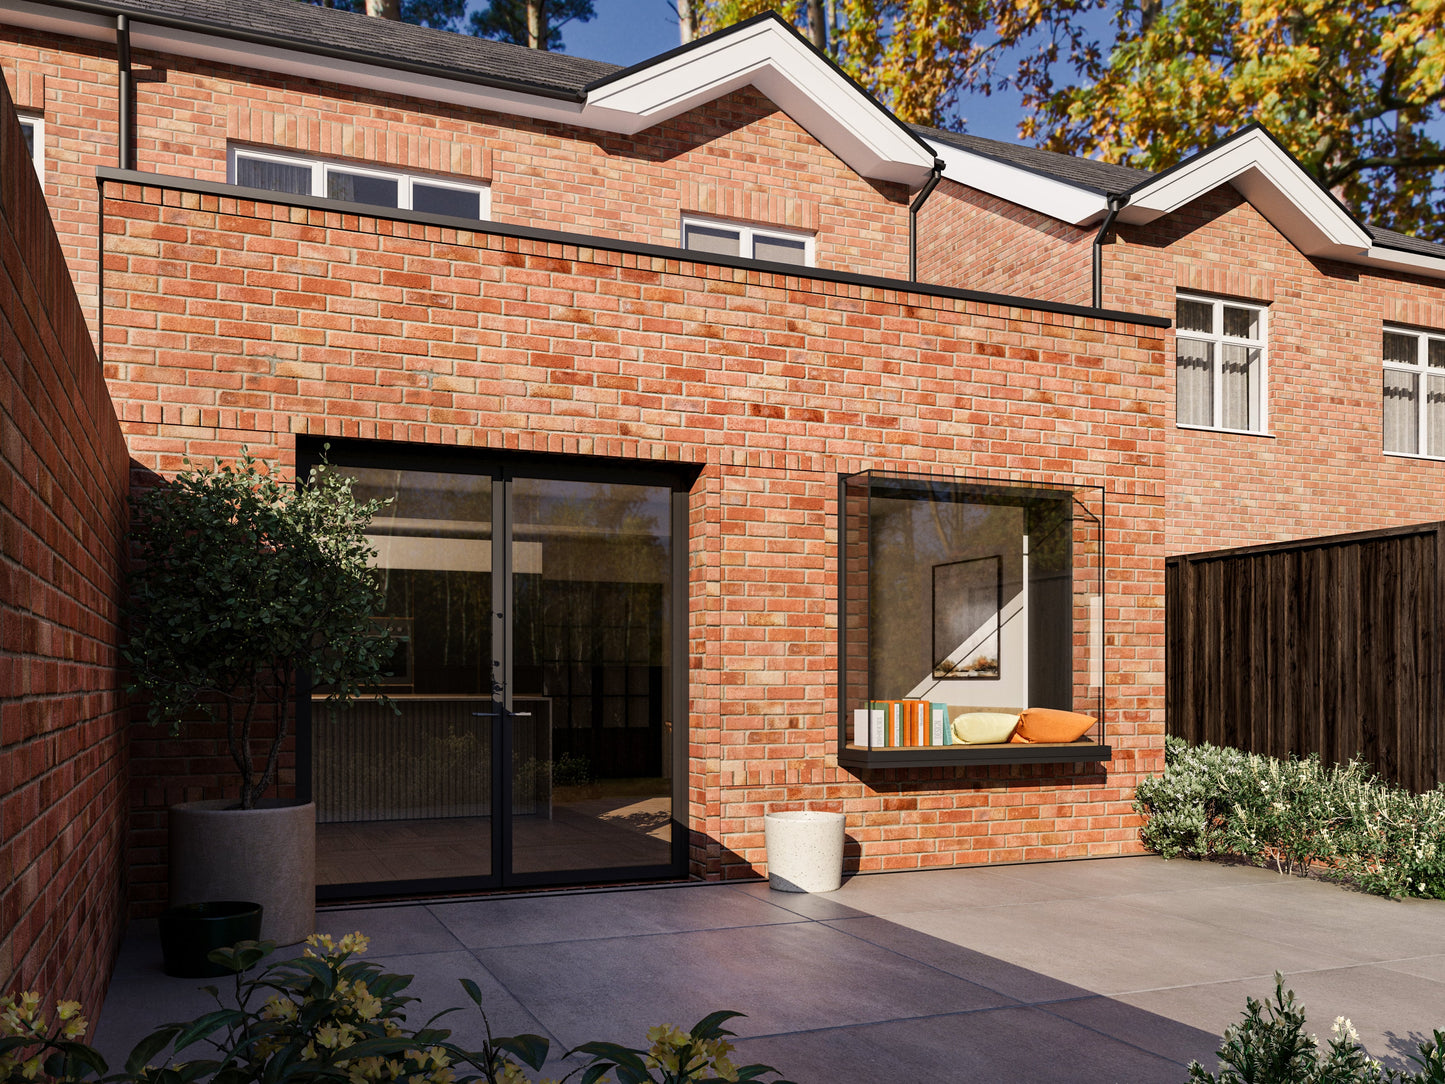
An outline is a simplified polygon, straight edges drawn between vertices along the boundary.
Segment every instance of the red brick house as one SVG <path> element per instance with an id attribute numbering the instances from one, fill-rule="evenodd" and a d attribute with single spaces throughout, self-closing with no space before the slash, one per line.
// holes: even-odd
<path id="1" fill-rule="evenodd" d="M 1445 355 L 1445 247 L 1361 222 L 1310 179 L 1264 130 L 1253 126 L 1159 175 L 946 132 L 924 133 L 947 163 L 946 177 L 920 216 L 920 276 L 930 281 L 1078 303 L 1117 304 L 1176 321 L 1169 349 L 1177 375 L 1165 419 L 1167 475 L 1166 547 L 1169 555 L 1438 520 L 1445 435 L 1439 368 Z"/>
<path id="2" fill-rule="evenodd" d="M 336 897 L 671 877 L 736 878 L 763 871 L 762 815 L 802 807 L 846 813 L 851 871 L 1135 853 L 1134 781 L 1162 763 L 1165 552 L 1427 517 L 1425 456 L 1380 453 L 1381 325 L 1391 328 L 1396 371 L 1421 378 L 1441 309 L 1428 276 L 1434 246 L 1377 239 L 1310 185 L 1262 133 L 1244 133 L 1170 180 L 902 126 L 775 17 L 762 17 L 627 70 L 276 0 L 229 8 L 170 0 L 11 2 L 0 13 L 0 62 L 20 120 L 5 117 L 6 225 L 28 240 L 5 253 L 12 305 L 42 268 L 50 321 L 80 343 L 88 326 L 99 363 L 11 334 L 6 420 L 39 416 L 28 397 L 41 358 L 63 353 L 107 449 L 106 389 L 134 474 L 249 449 L 288 472 L 328 456 L 392 505 L 374 526 L 390 626 L 404 646 L 390 693 L 404 707 L 400 723 L 361 707 L 340 721 L 306 710 L 283 790 L 317 801 L 321 893 Z M 76 473 L 76 455 L 45 469 L 5 446 L 6 462 L 31 493 L 107 493 L 109 555 L 88 681 L 3 690 L 3 811 L 0 984 L 68 982 L 56 962 L 76 938 L 113 951 L 123 911 L 150 913 L 165 899 L 164 808 L 222 792 L 220 742 L 125 730 L 116 674 L 118 472 Z M 875 737 L 869 710 L 878 701 L 1087 710 L 1099 722 L 1077 743 L 952 745 Z M 2 661 L 42 667 L 66 657 L 83 622 L 71 611 L 31 613 L 24 591 L 52 577 L 53 531 L 10 568 Z M 1228 329 L 1194 330 L 1188 428 L 1177 425 L 1175 308 Z M 1130 194 L 1103 252 L 1102 295 L 1090 291 L 1091 240 L 1119 194 Z M 9 167 L 23 144 L 32 154 L 56 237 L 29 214 L 42 189 Z M 1286 335 L 1355 352 L 1330 372 Z M 1387 485 L 1418 493 L 1417 504 L 1370 509 Z M 9 423 L 41 449 L 48 425 Z M 1409 435 L 1405 410 L 1388 416 L 1396 445 Z M 1241 485 L 1258 508 L 1231 523 Z M 19 643 L 10 627 L 63 633 Z M 1341 422 L 1317 433 L 1324 403 Z M 54 733 L 52 705 L 75 725 Z"/>

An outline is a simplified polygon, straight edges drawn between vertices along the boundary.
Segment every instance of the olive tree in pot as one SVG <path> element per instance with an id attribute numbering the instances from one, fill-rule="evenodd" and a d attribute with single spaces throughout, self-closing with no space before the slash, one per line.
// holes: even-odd
<path id="1" fill-rule="evenodd" d="M 377 684 L 392 654 L 392 640 L 371 618 L 381 612 L 382 596 L 365 531 L 381 502 L 358 502 L 347 477 L 323 465 L 298 484 L 269 471 L 244 450 L 240 460 L 203 469 L 190 464 L 174 478 L 141 492 L 132 502 L 133 571 L 130 579 L 129 638 L 123 653 L 130 668 L 129 692 L 142 694 L 148 723 L 167 725 L 174 736 L 190 720 L 224 721 L 225 742 L 239 775 L 238 797 L 172 805 L 170 812 L 170 901 L 172 906 L 221 900 L 255 900 L 264 906 L 262 937 L 283 944 L 299 942 L 314 931 L 315 805 L 271 798 L 299 681 L 305 674 L 333 705 L 349 702 Z"/>

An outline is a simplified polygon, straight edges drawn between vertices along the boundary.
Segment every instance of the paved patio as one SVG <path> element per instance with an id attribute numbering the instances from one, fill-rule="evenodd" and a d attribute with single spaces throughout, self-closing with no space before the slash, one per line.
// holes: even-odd
<path id="1" fill-rule="evenodd" d="M 470 976 L 483 989 L 494 1033 L 537 1032 L 565 1047 L 600 1037 L 642 1046 L 645 1028 L 664 1021 L 689 1026 L 714 1008 L 738 1009 L 739 1060 L 768 1062 L 801 1084 L 843 1084 L 876 1080 L 1182 1083 L 1192 1058 L 1214 1069 L 1219 1034 L 1239 1017 L 1247 995 L 1264 998 L 1280 970 L 1309 1012 L 1311 1030 L 1324 1035 L 1337 1015 L 1350 1017 L 1371 1054 L 1396 1065 L 1445 1020 L 1445 902 L 1391 901 L 1247 867 L 1144 857 L 860 876 L 827 895 L 778 894 L 764 884 L 668 886 L 322 910 L 318 928 L 337 935 L 359 928 L 373 939 L 368 956 L 394 971 L 413 974 L 424 1012 L 468 1003 L 456 980 Z M 114 1065 L 148 1026 L 191 1016 L 208 1005 L 197 981 L 164 977 L 153 923 L 136 923 L 128 934 L 95 1037 Z M 450 1017 L 459 1042 L 478 1042 L 482 1027 L 475 1011 Z"/>

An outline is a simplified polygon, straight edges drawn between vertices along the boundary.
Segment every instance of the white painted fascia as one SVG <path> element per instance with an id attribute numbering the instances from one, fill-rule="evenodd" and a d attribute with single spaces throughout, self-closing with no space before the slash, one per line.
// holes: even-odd
<path id="1" fill-rule="evenodd" d="M 926 149 L 830 64 L 771 19 L 664 58 L 595 89 L 584 103 L 566 100 L 283 47 L 244 41 L 217 33 L 155 25 L 134 17 L 130 23 L 131 46 L 249 68 L 615 133 L 633 134 L 751 83 L 861 176 L 918 186 L 928 179 L 933 162 Z M 116 36 L 113 18 L 24 0 L 0 0 L 0 22 L 67 36 L 112 42 Z"/>
<path id="2" fill-rule="evenodd" d="M 1119 219 L 1127 223 L 1145 223 L 1172 212 L 1226 183 L 1231 185 L 1307 256 L 1343 259 L 1357 259 L 1373 246 L 1371 236 L 1302 170 L 1299 165 L 1262 130 L 1256 129 L 1224 142 L 1167 171 L 1133 191 Z"/>
<path id="3" fill-rule="evenodd" d="M 1390 271 L 1403 272 L 1432 278 L 1445 279 L 1445 256 L 1436 257 L 1373 245 L 1364 256 L 1350 262 L 1360 263 Z"/>
<path id="4" fill-rule="evenodd" d="M 934 162 L 925 147 L 826 60 L 779 23 L 770 19 L 724 33 L 598 86 L 589 93 L 582 120 L 610 131 L 636 133 L 748 85 L 754 86 L 860 175 L 916 186 L 928 180 Z"/>
<path id="5" fill-rule="evenodd" d="M 1103 194 L 944 143 L 928 141 L 936 156 L 945 163 L 944 176 L 955 182 L 1075 225 L 1082 225 L 1099 218 L 1107 212 L 1107 202 Z"/>

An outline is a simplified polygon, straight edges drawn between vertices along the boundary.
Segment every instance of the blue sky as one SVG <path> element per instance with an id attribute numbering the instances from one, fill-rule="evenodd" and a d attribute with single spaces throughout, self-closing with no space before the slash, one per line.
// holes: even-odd
<path id="1" fill-rule="evenodd" d="M 594 0 L 595 18 L 587 23 L 569 23 L 563 29 L 564 50 L 573 55 L 625 65 L 641 61 L 680 45 L 676 13 L 666 0 Z M 1020 107 L 1016 97 L 996 94 L 991 98 L 975 96 L 964 101 L 961 112 L 968 120 L 967 130 L 976 135 L 1016 142 Z"/>

